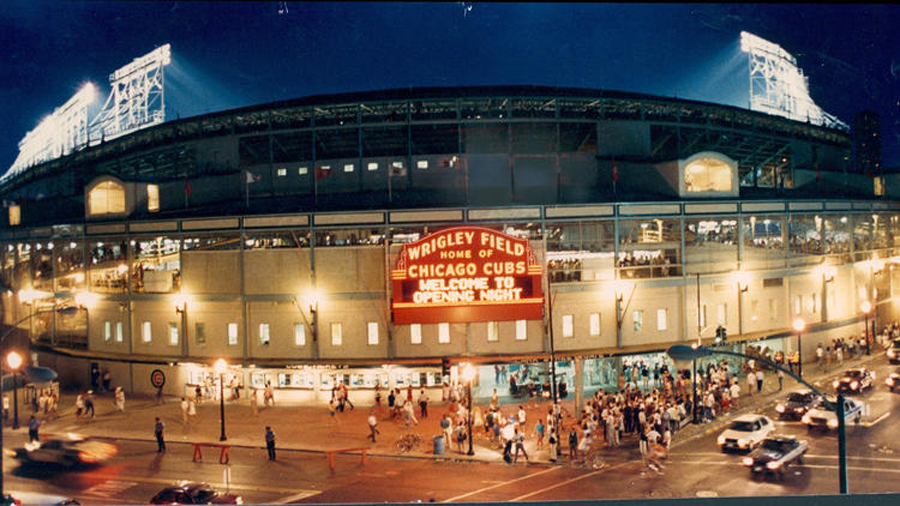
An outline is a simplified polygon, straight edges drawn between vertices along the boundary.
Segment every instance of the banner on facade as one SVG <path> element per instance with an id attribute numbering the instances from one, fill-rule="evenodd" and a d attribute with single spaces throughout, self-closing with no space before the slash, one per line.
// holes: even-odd
<path id="1" fill-rule="evenodd" d="M 542 319 L 543 300 L 541 280 L 542 271 L 527 240 L 482 227 L 454 227 L 437 232 L 412 243 L 405 244 L 391 274 L 393 287 L 392 309 L 394 324 L 526 320 Z"/>

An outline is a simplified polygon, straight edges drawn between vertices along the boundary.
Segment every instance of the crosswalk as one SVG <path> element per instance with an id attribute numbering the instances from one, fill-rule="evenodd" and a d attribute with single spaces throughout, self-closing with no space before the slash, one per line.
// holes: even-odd
<path id="1" fill-rule="evenodd" d="M 80 494 L 95 497 L 111 499 L 112 498 L 121 497 L 123 492 L 131 488 L 139 485 L 139 483 L 135 481 L 105 480 L 82 491 Z"/>

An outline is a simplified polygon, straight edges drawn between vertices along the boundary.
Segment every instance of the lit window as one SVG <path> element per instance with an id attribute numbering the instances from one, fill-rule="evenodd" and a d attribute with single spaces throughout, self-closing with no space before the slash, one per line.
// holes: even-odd
<path id="1" fill-rule="evenodd" d="M 590 336 L 599 336 L 601 332 L 600 317 L 600 313 L 590 313 L 589 318 Z"/>
<path id="2" fill-rule="evenodd" d="M 516 320 L 516 340 L 527 340 L 527 320 Z"/>
<path id="3" fill-rule="evenodd" d="M 308 172 L 308 167 L 304 166 L 302 166 L 298 168 L 298 174 L 301 175 L 306 175 Z"/>
<path id="4" fill-rule="evenodd" d="M 795 315 L 800 315 L 802 310 L 802 295 L 796 295 L 795 300 L 794 309 Z"/>
<path id="5" fill-rule="evenodd" d="M 147 184 L 147 206 L 149 212 L 154 212 L 159 211 L 160 206 L 159 201 L 159 186 L 154 184 Z"/>
<path id="6" fill-rule="evenodd" d="M 438 325 L 439 337 L 439 344 L 446 344 L 450 342 L 449 323 L 439 323 Z"/>
<path id="7" fill-rule="evenodd" d="M 410 334 L 411 344 L 421 344 L 422 342 L 421 324 L 410 324 Z"/>
<path id="8" fill-rule="evenodd" d="M 817 312 L 818 293 L 813 293 L 811 297 L 809 307 L 810 305 L 810 312 L 814 313 Z"/>
<path id="9" fill-rule="evenodd" d="M 562 320 L 562 333 L 563 337 L 573 337 L 573 315 L 563 315 Z"/>
<path id="10" fill-rule="evenodd" d="M 105 321 L 104 324 L 104 340 L 107 342 L 111 342 L 112 338 L 112 322 L 110 321 Z"/>
<path id="11" fill-rule="evenodd" d="M 633 332 L 641 332 L 643 325 L 643 310 L 635 310 L 633 313 Z"/>
<path id="12" fill-rule="evenodd" d="M 88 196 L 88 214 L 92 216 L 108 214 L 125 213 L 125 191 L 123 186 L 112 181 L 103 181 L 91 189 Z"/>
<path id="13" fill-rule="evenodd" d="M 296 346 L 306 346 L 306 337 L 305 326 L 300 323 L 294 323 L 294 341 Z"/>
<path id="14" fill-rule="evenodd" d="M 367 165 L 367 169 L 370 171 L 374 171 L 378 169 L 378 163 L 376 162 L 369 162 Z"/>
<path id="15" fill-rule="evenodd" d="M 717 325 L 727 325 L 727 304 L 719 304 L 717 307 Z"/>
<path id="16" fill-rule="evenodd" d="M 123 326 L 123 322 L 119 321 L 121 322 L 116 322 L 116 342 L 121 343 L 123 342 L 124 338 Z"/>
<path id="17" fill-rule="evenodd" d="M 403 161 L 393 161 L 391 165 L 393 169 L 403 169 L 404 167 Z"/>
<path id="18" fill-rule="evenodd" d="M 169 338 L 169 344 L 173 346 L 178 345 L 178 341 L 179 337 L 178 332 L 178 328 L 177 324 L 173 322 L 168 322 Z"/>
<path id="19" fill-rule="evenodd" d="M 281 167 L 277 169 L 277 176 L 281 177 L 285 177 L 287 174 L 287 168 L 283 167 Z"/>
<path id="20" fill-rule="evenodd" d="M 11 226 L 16 226 L 21 224 L 21 209 L 19 205 L 12 205 L 8 208 L 9 224 Z"/>
<path id="21" fill-rule="evenodd" d="M 684 167 L 684 180 L 686 192 L 705 192 L 709 191 L 720 192 L 728 192 L 732 191 L 732 169 L 730 165 L 724 161 L 713 158 L 701 158 L 691 162 Z"/>
<path id="22" fill-rule="evenodd" d="M 150 321 L 144 321 L 142 325 L 142 338 L 143 342 L 148 343 L 152 342 L 152 326 Z"/>
<path id="23" fill-rule="evenodd" d="M 378 328 L 378 324 L 375 322 L 368 322 L 367 326 L 368 334 L 368 345 L 377 345 L 379 336 Z"/>
<path id="24" fill-rule="evenodd" d="M 196 342 L 199 344 L 206 344 L 205 328 L 205 324 L 199 322 L 195 324 L 195 330 Z"/>
<path id="25" fill-rule="evenodd" d="M 662 330 L 667 330 L 667 317 L 668 309 L 657 309 L 657 330 L 664 331 Z"/>
<path id="26" fill-rule="evenodd" d="M 705 304 L 701 306 L 700 321 L 700 327 L 706 327 L 707 325 L 707 305 Z"/>
<path id="27" fill-rule="evenodd" d="M 238 341 L 238 323 L 228 323 L 227 329 L 228 345 L 237 345 Z"/>
<path id="28" fill-rule="evenodd" d="M 753 321 L 757 321 L 758 319 L 759 303 L 758 304 L 759 300 L 754 299 L 752 300 L 751 301 L 751 320 Z"/>
<path id="29" fill-rule="evenodd" d="M 354 164 L 350 163 L 352 164 L 345 164 L 343 167 L 343 171 L 346 173 L 353 172 L 354 170 Z"/>
<path id="30" fill-rule="evenodd" d="M 259 341 L 261 345 L 268 345 L 270 342 L 269 323 L 259 323 Z"/>
<path id="31" fill-rule="evenodd" d="M 325 171 L 329 171 L 331 170 L 331 166 L 329 165 L 322 165 L 320 168 L 320 170 Z"/>
<path id="32" fill-rule="evenodd" d="M 333 346 L 342 346 L 342 323 L 331 323 L 331 341 Z"/>
<path id="33" fill-rule="evenodd" d="M 416 165 L 418 169 L 428 169 L 429 164 L 427 160 L 418 160 Z"/>
<path id="34" fill-rule="evenodd" d="M 490 342 L 495 342 L 499 340 L 499 326 L 498 322 L 487 322 L 487 340 Z"/>

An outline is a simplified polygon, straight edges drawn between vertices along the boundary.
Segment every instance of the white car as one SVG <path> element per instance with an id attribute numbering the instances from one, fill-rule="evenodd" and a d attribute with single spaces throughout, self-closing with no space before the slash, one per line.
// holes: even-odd
<path id="1" fill-rule="evenodd" d="M 818 407 L 811 410 L 802 418 L 802 423 L 806 424 L 810 430 L 815 428 L 834 429 L 838 428 L 838 420 L 834 405 L 835 401 L 831 400 L 829 404 L 822 403 Z M 862 416 L 868 416 L 868 405 L 855 399 L 844 398 L 844 415 L 845 423 L 852 421 L 856 423 L 860 423 Z"/>
<path id="2" fill-rule="evenodd" d="M 729 427 L 718 437 L 717 442 L 723 451 L 750 451 L 761 443 L 775 429 L 775 425 L 771 419 L 766 416 L 757 414 L 745 414 L 734 419 Z"/>

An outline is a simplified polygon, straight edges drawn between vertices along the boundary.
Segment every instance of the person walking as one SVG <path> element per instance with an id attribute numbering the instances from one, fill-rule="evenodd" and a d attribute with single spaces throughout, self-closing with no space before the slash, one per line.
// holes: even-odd
<path id="1" fill-rule="evenodd" d="M 183 424 L 186 428 L 189 420 L 188 415 L 189 404 L 185 397 L 182 396 L 180 405 L 182 413 Z"/>
<path id="2" fill-rule="evenodd" d="M 525 439 L 524 434 L 520 431 L 517 425 L 514 429 L 515 455 L 513 460 L 513 464 L 517 462 L 518 457 L 520 450 L 525 457 L 526 462 L 530 463 L 530 461 L 526 451 L 524 447 L 524 443 Z"/>
<path id="3" fill-rule="evenodd" d="M 376 435 L 381 433 L 377 428 L 377 419 L 374 413 L 370 413 L 367 419 L 367 423 L 370 433 L 367 437 L 374 443 L 376 442 Z"/>
<path id="4" fill-rule="evenodd" d="M 763 384 L 764 376 L 763 372 L 760 368 L 760 370 L 756 371 L 756 375 L 757 389 L 758 392 L 761 392 L 763 388 Z"/>
<path id="5" fill-rule="evenodd" d="M 752 396 L 752 393 L 754 389 L 756 382 L 756 376 L 753 370 L 747 373 L 748 395 Z"/>
<path id="6" fill-rule="evenodd" d="M 275 434 L 270 426 L 266 426 L 265 431 L 265 438 L 268 455 L 268 460 L 272 461 L 276 460 L 275 445 Z"/>
<path id="7" fill-rule="evenodd" d="M 341 425 L 341 422 L 336 413 L 337 411 L 337 404 L 336 399 L 332 398 L 329 402 L 328 406 L 329 412 L 331 418 L 337 425 Z"/>
<path id="8" fill-rule="evenodd" d="M 188 398 L 188 420 L 195 423 L 197 414 L 196 409 L 196 405 L 193 399 Z"/>
<path id="9" fill-rule="evenodd" d="M 577 457 L 578 440 L 578 436 L 576 431 L 573 426 L 570 430 L 568 438 L 569 448 L 569 458 L 574 461 Z"/>
<path id="10" fill-rule="evenodd" d="M 543 449 L 543 444 L 545 427 L 541 419 L 539 418 L 535 425 L 536 439 L 536 443 L 537 449 Z"/>
<path id="11" fill-rule="evenodd" d="M 115 401 L 116 409 L 120 412 L 124 413 L 125 399 L 124 391 L 121 386 L 117 386 L 115 390 Z"/>
<path id="12" fill-rule="evenodd" d="M 419 396 L 420 418 L 427 418 L 428 414 L 427 408 L 428 402 L 428 397 L 425 389 L 422 389 Z"/>
<path id="13" fill-rule="evenodd" d="M 76 420 L 81 420 L 84 413 L 85 404 L 84 401 L 84 397 L 81 393 L 77 395 L 75 403 L 76 411 Z"/>
<path id="14" fill-rule="evenodd" d="M 256 388 L 251 388 L 249 393 L 249 397 L 250 405 L 253 415 L 258 415 L 259 410 L 258 409 L 258 392 Z"/>
<path id="15" fill-rule="evenodd" d="M 549 458 L 550 462 L 556 462 L 557 450 L 557 446 L 558 446 L 555 432 L 552 427 L 549 430 L 549 435 L 548 439 L 550 454 Z"/>
<path id="16" fill-rule="evenodd" d="M 159 417 L 155 417 L 155 427 L 154 432 L 158 447 L 157 453 L 165 453 L 166 449 L 164 438 L 164 424 Z"/>
<path id="17" fill-rule="evenodd" d="M 784 375 L 782 371 L 780 369 L 777 373 L 777 377 L 779 386 L 779 391 L 783 390 Z"/>
<path id="18" fill-rule="evenodd" d="M 823 367 L 824 357 L 824 351 L 822 343 L 818 343 L 815 354 L 816 354 L 817 367 L 820 371 Z"/>
<path id="19" fill-rule="evenodd" d="M 39 433 L 38 435 L 40 425 L 40 421 L 33 415 L 31 415 L 28 428 L 29 432 L 29 441 L 33 443 L 34 442 L 39 440 Z"/>
<path id="20" fill-rule="evenodd" d="M 87 394 L 84 399 L 85 409 L 85 416 L 90 411 L 90 417 L 92 420 L 95 416 L 95 412 L 93 398 L 93 390 L 88 390 Z"/>

